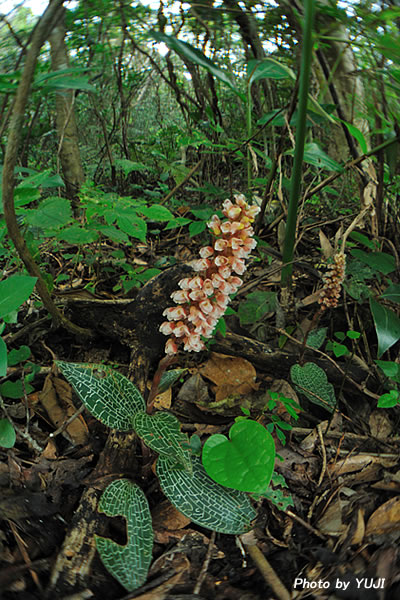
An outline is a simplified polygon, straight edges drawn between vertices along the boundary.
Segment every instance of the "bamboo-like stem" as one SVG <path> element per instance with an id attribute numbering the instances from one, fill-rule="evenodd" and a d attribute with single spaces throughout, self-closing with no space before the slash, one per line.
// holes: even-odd
<path id="1" fill-rule="evenodd" d="M 293 169 L 291 183 L 287 221 L 285 235 L 285 240 L 283 252 L 283 267 L 281 277 L 281 288 L 287 288 L 291 286 L 292 272 L 292 264 L 294 249 L 299 197 L 300 195 L 302 171 L 306 130 L 307 106 L 312 55 L 312 32 L 315 4 L 315 0 L 305 0 L 304 4 L 305 10 L 303 37 L 303 43 L 300 72 L 299 97 L 298 120 L 296 131 L 296 140 Z"/>

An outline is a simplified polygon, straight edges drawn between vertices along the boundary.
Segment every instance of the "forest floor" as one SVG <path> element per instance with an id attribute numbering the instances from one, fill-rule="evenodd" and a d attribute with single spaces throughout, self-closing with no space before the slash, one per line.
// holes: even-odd
<path id="1" fill-rule="evenodd" d="M 142 461 L 140 444 L 133 444 L 131 468 L 121 473 L 138 482 L 146 494 L 152 512 L 154 535 L 153 561 L 146 584 L 129 594 L 106 572 L 89 539 L 78 548 L 81 555 L 80 574 L 68 572 L 68 558 L 74 565 L 70 571 L 78 570 L 71 550 L 60 567 L 55 561 L 82 505 L 82 496 L 89 488 L 100 490 L 112 479 L 122 475 L 108 464 L 102 478 L 100 467 L 109 430 L 81 408 L 79 400 L 54 365 L 54 360 L 111 364 L 125 375 L 132 376 L 131 349 L 125 340 L 109 339 L 106 330 L 90 340 L 77 338 L 62 329 L 53 329 L 43 310 L 30 303 L 22 324 L 11 325 L 7 343 L 10 349 L 26 345 L 31 350 L 30 362 L 41 367 L 21 399 L 4 398 L 8 414 L 18 428 L 16 445 L 11 450 L 0 450 L 0 597 L 5 600 L 105 598 L 123 600 L 134 598 L 150 600 L 258 600 L 300 598 L 383 600 L 400 599 L 400 569 L 398 543 L 400 536 L 400 504 L 399 409 L 377 409 L 376 395 L 381 393 L 380 382 L 363 367 L 364 379 L 345 358 L 337 359 L 331 352 L 329 362 L 338 364 L 344 373 L 335 388 L 338 405 L 332 413 L 298 395 L 290 382 L 289 365 L 281 364 L 272 371 L 265 358 L 245 350 L 248 338 L 256 338 L 261 344 L 277 345 L 274 312 L 263 314 L 261 319 L 245 327 L 235 314 L 227 318 L 228 329 L 236 335 L 234 348 L 221 338 L 206 352 L 180 356 L 177 366 L 186 369 L 176 384 L 157 398 L 157 407 L 174 413 L 183 424 L 183 430 L 204 440 L 212 433 L 226 433 L 243 406 L 264 425 L 275 422 L 274 435 L 277 451 L 276 471 L 285 477 L 287 488 L 282 494 L 293 501 L 284 511 L 268 499 L 258 500 L 255 530 L 258 548 L 271 565 L 272 573 L 263 571 L 234 536 L 215 534 L 190 522 L 163 497 L 152 470 Z M 84 255 L 69 274 L 62 255 L 49 258 L 53 270 L 62 269 L 70 276 L 69 284 L 55 290 L 72 304 L 80 298 L 92 302 L 84 290 L 90 283 L 96 302 L 123 297 L 112 289 L 121 274 L 116 268 L 89 267 Z M 259 262 L 248 269 L 245 281 L 246 292 L 279 290 L 279 259 L 275 258 L 266 270 Z M 197 257 L 191 239 L 170 232 L 163 241 L 162 255 L 169 253 L 180 262 Z M 326 325 L 330 332 L 349 329 L 347 317 L 353 306 L 342 301 L 334 315 L 327 313 L 320 325 Z M 310 297 L 320 284 L 317 277 L 299 267 L 295 269 L 297 297 Z M 279 401 L 273 411 L 267 408 L 271 390 L 301 404 L 302 408 L 294 421 Z M 151 268 L 159 250 L 144 246 L 130 257 L 138 263 Z M 283 349 L 296 362 L 303 351 L 295 333 Z M 29 367 L 24 363 L 10 369 L 8 379 L 23 378 Z M 118 519 L 112 530 L 114 539 L 124 542 L 124 526 Z M 315 306 L 304 304 L 296 321 L 312 317 Z M 272 589 L 274 575 L 278 576 L 289 595 Z M 105 260 L 113 248 L 104 246 Z M 236 311 L 241 295 L 231 304 Z M 150 364 L 150 375 L 158 364 Z"/>

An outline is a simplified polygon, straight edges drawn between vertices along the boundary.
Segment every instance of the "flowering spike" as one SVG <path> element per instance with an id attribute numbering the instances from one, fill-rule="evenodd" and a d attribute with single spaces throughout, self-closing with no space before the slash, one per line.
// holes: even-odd
<path id="1" fill-rule="evenodd" d="M 327 271 L 323 277 L 324 286 L 321 291 L 320 296 L 318 301 L 321 306 L 321 310 L 325 310 L 328 308 L 336 308 L 340 297 L 341 287 L 345 277 L 345 272 L 346 258 L 344 253 L 340 252 L 333 256 L 333 262 L 328 267 Z"/>
<path id="2" fill-rule="evenodd" d="M 166 335 L 170 335 L 165 348 L 167 354 L 175 354 L 183 343 L 184 350 L 197 352 L 206 348 L 200 336 L 210 338 L 219 318 L 223 315 L 230 300 L 229 295 L 235 293 L 243 282 L 237 275 L 242 275 L 246 269 L 245 260 L 256 246 L 256 242 L 253 238 L 254 232 L 251 224 L 260 210 L 256 205 L 249 206 L 243 194 L 236 194 L 233 202 L 225 199 L 222 213 L 228 218 L 222 222 L 217 215 L 213 215 L 208 225 L 215 239 L 213 245 L 204 247 L 199 251 L 200 259 L 195 261 L 193 268 L 196 273 L 195 277 L 182 279 L 178 284 L 180 289 L 172 293 L 171 297 L 178 306 L 167 308 L 163 314 L 169 320 L 160 325 L 160 331 Z"/>

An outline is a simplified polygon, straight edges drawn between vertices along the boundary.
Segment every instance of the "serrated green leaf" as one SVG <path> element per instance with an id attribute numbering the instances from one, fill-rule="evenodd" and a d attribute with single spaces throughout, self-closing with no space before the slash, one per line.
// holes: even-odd
<path id="1" fill-rule="evenodd" d="M 109 427 L 123 431 L 133 430 L 133 416 L 140 412 L 145 412 L 146 408 L 145 402 L 139 391 L 129 379 L 107 366 L 100 364 L 89 364 L 69 363 L 57 360 L 56 364 L 64 376 L 74 389 L 85 406 L 94 417 Z"/>
<path id="2" fill-rule="evenodd" d="M 0 446 L 4 448 L 11 448 L 14 446 L 16 439 L 16 434 L 14 429 L 12 425 L 8 419 L 4 418 L 0 420 Z"/>
<path id="3" fill-rule="evenodd" d="M 227 487 L 247 492 L 260 493 L 265 492 L 271 479 L 274 468 L 275 456 L 275 443 L 270 433 L 258 422 L 246 419 L 235 423 L 229 430 L 229 440 L 225 435 L 217 434 L 210 436 L 204 444 L 202 456 L 202 463 L 209 476 L 218 483 Z"/>
<path id="4" fill-rule="evenodd" d="M 129 175 L 131 172 L 136 171 L 145 171 L 149 169 L 145 164 L 132 161 L 128 159 L 116 159 L 115 161 L 115 165 L 121 168 L 123 171 L 125 175 Z"/>
<path id="5" fill-rule="evenodd" d="M 332 413 L 336 406 L 336 400 L 333 386 L 328 382 L 326 374 L 317 364 L 309 362 L 302 366 L 296 364 L 292 366 L 290 370 L 291 378 L 296 387 L 298 392 L 306 396 L 310 402 L 317 404 Z"/>
<path id="6" fill-rule="evenodd" d="M 120 229 L 130 236 L 140 240 L 140 241 L 145 242 L 147 233 L 147 225 L 144 219 L 138 216 L 131 216 L 126 214 L 118 215 L 117 222 Z"/>
<path id="7" fill-rule="evenodd" d="M 203 221 L 195 221 L 189 224 L 189 233 L 190 237 L 192 237 L 201 233 L 206 230 L 206 223 Z"/>
<path id="8" fill-rule="evenodd" d="M 181 424 L 175 416 L 166 412 L 159 412 L 153 415 L 142 412 L 135 415 L 133 422 L 134 428 L 138 436 L 142 438 L 146 445 L 161 455 L 168 457 L 175 462 L 180 464 L 186 471 L 191 472 L 192 466 L 190 454 L 188 449 L 189 445 L 189 440 L 187 435 L 180 431 Z"/>
<path id="9" fill-rule="evenodd" d="M 57 239 L 62 240 L 68 243 L 79 245 L 92 243 L 98 239 L 98 234 L 96 231 L 83 228 L 75 224 L 74 224 L 69 227 L 63 230 L 56 235 Z"/>
<path id="10" fill-rule="evenodd" d="M 137 210 L 141 213 L 147 218 L 153 221 L 158 222 L 162 222 L 169 221 L 175 217 L 165 206 L 155 204 L 149 207 L 142 207 Z"/>
<path id="11" fill-rule="evenodd" d="M 238 535 L 251 529 L 251 521 L 256 517 L 256 513 L 252 506 L 246 493 L 221 486 L 212 480 L 207 474 L 198 457 L 192 455 L 193 471 L 192 475 L 181 469 L 177 468 L 172 460 L 160 456 L 157 462 L 156 472 L 163 492 L 176 508 L 195 523 L 201 526 L 223 533 Z"/>
<path id="12" fill-rule="evenodd" d="M 29 210 L 25 215 L 26 222 L 31 225 L 43 229 L 56 229 L 66 225 L 72 218 L 72 213 L 70 203 L 66 198 L 50 197 L 42 201 L 36 209 Z"/>
<path id="13" fill-rule="evenodd" d="M 28 276 L 18 275 L 11 275 L 10 277 L 0 282 L 0 318 L 1 318 L 15 310 L 28 299 L 33 290 L 37 280 L 37 278 Z"/>
<path id="14" fill-rule="evenodd" d="M 377 302 L 374 298 L 370 298 L 370 306 L 374 322 L 378 340 L 378 358 L 379 358 L 400 339 L 400 319 L 393 311 Z"/>
<path id="15" fill-rule="evenodd" d="M 110 517 L 121 516 L 126 519 L 127 533 L 127 543 L 123 546 L 109 539 L 96 535 L 95 540 L 97 549 L 104 565 L 114 578 L 115 577 L 128 592 L 132 591 L 143 585 L 146 580 L 152 557 L 153 535 L 151 516 L 148 503 L 144 493 L 138 486 L 126 479 L 121 479 L 111 483 L 103 493 L 99 505 L 99 511 Z"/>

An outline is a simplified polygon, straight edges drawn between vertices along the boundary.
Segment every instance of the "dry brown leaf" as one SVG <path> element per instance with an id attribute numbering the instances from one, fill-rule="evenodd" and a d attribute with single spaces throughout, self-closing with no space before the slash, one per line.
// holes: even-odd
<path id="1" fill-rule="evenodd" d="M 172 395 L 172 389 L 170 388 L 164 392 L 157 395 L 154 400 L 154 407 L 159 410 L 162 409 L 166 410 L 170 408 L 171 407 Z"/>
<path id="2" fill-rule="evenodd" d="M 325 260 L 326 260 L 332 257 L 334 253 L 334 249 L 331 244 L 329 240 L 322 230 L 320 229 L 319 233 L 320 247 L 321 245 L 322 254 Z"/>
<path id="3" fill-rule="evenodd" d="M 382 467 L 388 467 L 393 466 L 397 463 L 398 457 L 382 457 L 365 454 L 360 454 L 358 455 L 351 455 L 337 461 L 337 462 L 328 465 L 328 471 L 331 477 L 337 477 L 347 475 L 346 480 L 351 475 L 352 481 L 358 483 L 370 481 L 380 478 Z"/>
<path id="4" fill-rule="evenodd" d="M 393 428 L 391 422 L 387 413 L 385 410 L 379 410 L 379 409 L 372 412 L 369 418 L 369 424 L 371 435 L 376 438 L 382 439 L 386 439 L 392 434 Z"/>
<path id="5" fill-rule="evenodd" d="M 157 505 L 152 512 L 153 529 L 155 530 L 162 529 L 175 530 L 184 528 L 192 521 L 176 509 L 169 501 L 165 500 Z"/>
<path id="6" fill-rule="evenodd" d="M 46 377 L 43 389 L 39 395 L 40 401 L 47 413 L 51 421 L 56 428 L 60 427 L 69 418 L 76 413 L 77 410 L 72 401 L 72 387 L 65 381 L 51 373 Z M 83 445 L 87 442 L 89 435 L 88 427 L 82 415 L 78 415 L 66 428 L 66 432 L 75 445 Z"/>
<path id="7" fill-rule="evenodd" d="M 317 522 L 317 529 L 323 533 L 329 535 L 336 537 L 344 533 L 346 527 L 342 520 L 342 513 L 346 502 L 336 498 L 327 508 L 323 515 Z"/>
<path id="8" fill-rule="evenodd" d="M 136 600 L 164 600 L 171 589 L 175 587 L 181 580 L 183 575 L 190 567 L 190 561 L 182 554 L 174 554 L 172 560 L 169 561 L 168 568 L 173 570 L 177 573 L 171 577 L 160 585 L 150 591 L 140 595 L 141 596 L 136 596 Z"/>
<path id="9" fill-rule="evenodd" d="M 215 384 L 215 393 L 216 401 L 218 402 L 233 394 L 244 395 L 258 389 L 259 385 L 255 383 L 256 377 L 256 370 L 250 362 L 243 358 L 226 356 L 221 354 L 212 353 L 210 358 L 199 370 L 202 376 L 207 378 Z"/>
<path id="10" fill-rule="evenodd" d="M 389 500 L 376 509 L 369 518 L 366 529 L 366 536 L 370 537 L 400 532 L 400 496 L 398 496 Z"/>

